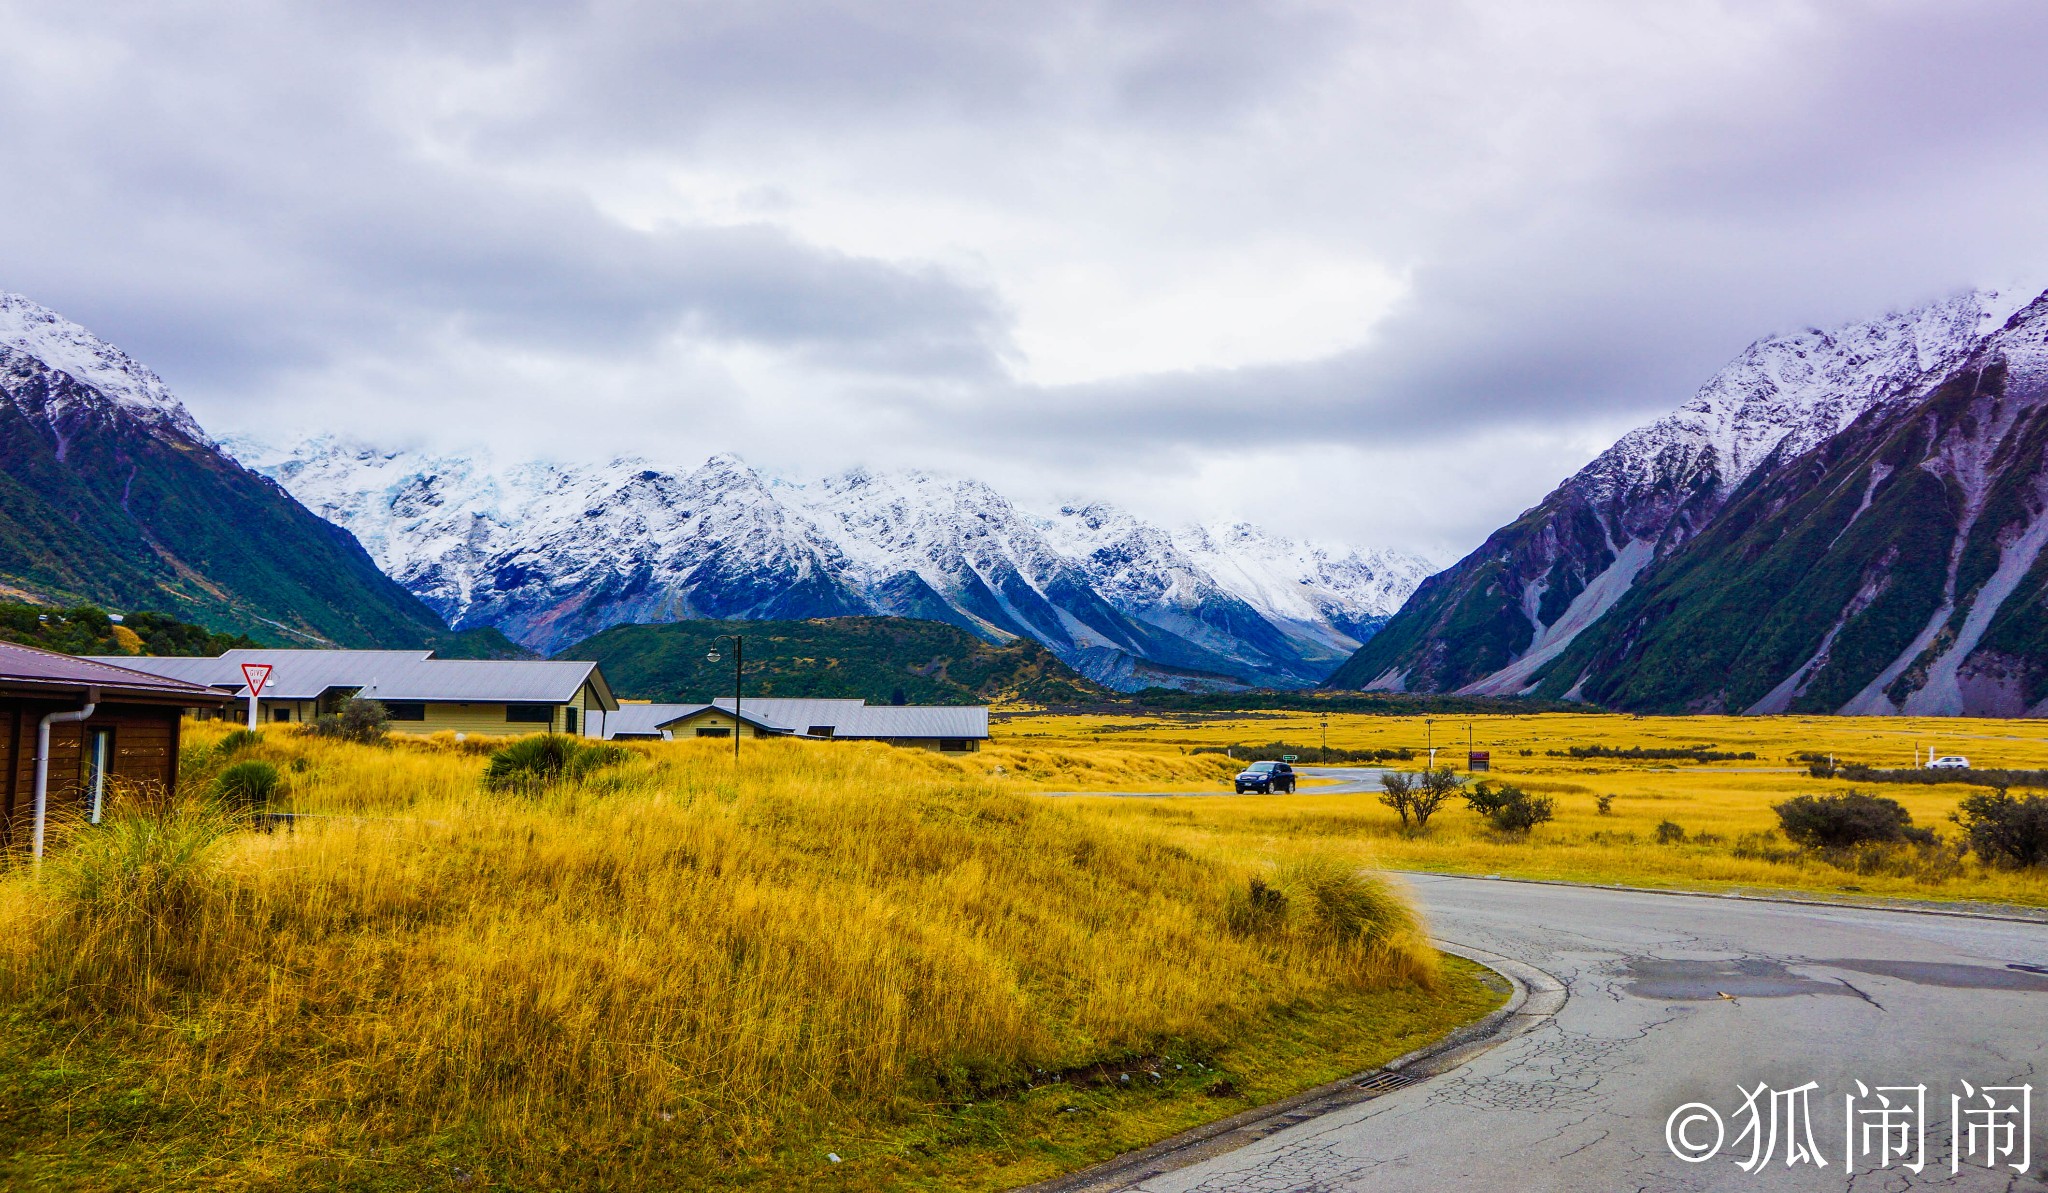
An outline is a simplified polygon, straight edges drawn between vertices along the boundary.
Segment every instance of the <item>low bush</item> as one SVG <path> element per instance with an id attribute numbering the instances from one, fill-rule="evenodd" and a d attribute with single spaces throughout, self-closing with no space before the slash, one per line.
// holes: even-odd
<path id="1" fill-rule="evenodd" d="M 1656 841 L 1660 844 L 1672 844 L 1683 843 L 1687 838 L 1686 830 L 1676 822 L 1666 820 L 1659 823 L 1655 831 Z"/>
<path id="2" fill-rule="evenodd" d="M 1482 781 L 1465 794 L 1466 802 L 1472 810 L 1483 815 L 1496 830 L 1511 833 L 1525 833 L 1554 818 L 1554 801 L 1548 796 L 1535 796 L 1514 785 Z"/>
<path id="3" fill-rule="evenodd" d="M 254 811 L 265 808 L 277 792 L 281 776 L 274 764 L 256 759 L 248 759 L 226 766 L 213 780 L 212 795 L 225 808 Z"/>
<path id="4" fill-rule="evenodd" d="M 1898 801 L 1852 791 L 1838 795 L 1802 795 L 1773 806 L 1786 838 L 1804 847 L 1820 849 L 1841 849 L 1868 843 L 1908 842 L 1932 844 L 1932 831 L 1913 827 L 1910 814 Z"/>
<path id="5" fill-rule="evenodd" d="M 519 739 L 497 750 L 492 754 L 484 775 L 485 785 L 493 791 L 535 787 L 557 782 L 578 780 L 601 768 L 623 761 L 630 753 L 622 747 L 592 742 L 562 734 L 542 734 Z"/>
<path id="6" fill-rule="evenodd" d="M 2048 799 L 2038 795 L 2016 797 L 2000 792 L 1969 796 L 1961 801 L 1955 819 L 1963 828 L 1969 848 L 1987 863 L 2026 867 L 2048 865 Z"/>
<path id="7" fill-rule="evenodd" d="M 1753 751 L 1718 751 L 1710 744 L 1690 747 L 1617 747 L 1601 745 L 1569 747 L 1566 751 L 1551 750 L 1545 751 L 1549 756 L 1582 759 L 1602 758 L 1624 760 L 1713 762 L 1719 761 L 1754 760 L 1756 756 Z"/>
<path id="8" fill-rule="evenodd" d="M 1596 811 L 1598 815 L 1604 816 L 1613 815 L 1613 805 L 1618 795 L 1610 793 L 1595 796 Z"/>

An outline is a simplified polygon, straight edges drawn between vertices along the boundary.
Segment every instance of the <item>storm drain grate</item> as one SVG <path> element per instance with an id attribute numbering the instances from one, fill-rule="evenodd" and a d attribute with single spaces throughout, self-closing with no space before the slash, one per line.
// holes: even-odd
<path id="1" fill-rule="evenodd" d="M 1386 1094 L 1417 1083 L 1417 1079 L 1399 1072 L 1384 1071 L 1375 1074 L 1360 1083 L 1355 1087 L 1360 1091 L 1374 1096 Z"/>

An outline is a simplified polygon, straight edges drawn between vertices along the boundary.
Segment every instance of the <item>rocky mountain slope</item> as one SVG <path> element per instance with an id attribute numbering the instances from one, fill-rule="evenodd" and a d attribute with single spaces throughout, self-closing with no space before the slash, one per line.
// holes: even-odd
<path id="1" fill-rule="evenodd" d="M 1597 667 L 1582 691 L 1576 674 L 1558 688 L 1566 657 L 1586 658 L 1581 638 L 1601 626 L 1653 576 L 1662 584 L 1698 540 L 1726 517 L 1738 495 L 1794 465 L 1851 428 L 1895 419 L 1978 351 L 2018 301 L 1981 291 L 1831 331 L 1812 330 L 1757 341 L 1673 414 L 1632 432 L 1453 567 L 1427 580 L 1392 620 L 1329 679 L 1327 686 L 1402 691 L 1508 694 L 1530 691 L 1636 700 L 1635 689 L 1609 688 Z M 1734 576 L 1722 570 L 1712 582 L 1731 582 Z"/>
<path id="2" fill-rule="evenodd" d="M 1429 570 L 1419 557 L 1294 543 L 1245 525 L 1166 531 L 1103 504 L 1030 514 L 981 482 L 914 472 L 890 474 L 857 470 L 803 485 L 768 480 L 732 455 L 715 456 L 695 471 L 669 472 L 634 459 L 585 468 L 530 463 L 500 468 L 484 457 L 432 457 L 322 439 L 280 452 L 247 442 L 234 449 L 313 508 L 355 533 L 385 570 L 457 626 L 494 626 L 532 648 L 552 652 L 615 624 L 701 618 L 796 619 L 873 613 L 948 622 L 993 642 L 1032 637 L 1089 678 L 1124 690 L 1147 686 L 1312 685 L 1348 656 Z"/>
<path id="3" fill-rule="evenodd" d="M 369 645 L 417 645 L 446 630 L 430 609 L 383 575 L 350 535 L 310 513 L 275 484 L 222 454 L 156 374 L 76 324 L 18 295 L 0 294 L 0 595 L 62 605 L 92 603 L 122 610 L 153 610 L 261 640 Z"/>
<path id="4" fill-rule="evenodd" d="M 2048 418 L 2048 295 L 2043 295 L 1953 364 L 1915 385 L 1907 400 L 1874 407 L 1837 435 L 1744 486 L 1713 525 L 1683 551 L 1649 573 L 1593 627 L 1534 677 L 1540 693 L 1568 691 L 1626 708 L 1718 711 L 2015 716 L 2048 714 Z"/>

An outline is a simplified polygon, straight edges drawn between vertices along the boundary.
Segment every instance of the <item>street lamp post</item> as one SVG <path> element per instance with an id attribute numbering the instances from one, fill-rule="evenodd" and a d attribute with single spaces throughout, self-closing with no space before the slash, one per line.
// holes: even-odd
<path id="1" fill-rule="evenodd" d="M 739 762 L 740 740 L 743 725 L 740 718 L 742 693 L 743 638 L 737 634 L 717 636 L 730 637 L 733 643 L 734 663 L 734 688 L 735 696 L 733 713 L 734 719 L 733 732 L 735 765 Z M 715 664 L 722 659 L 714 638 L 712 647 L 706 654 L 707 661 Z"/>

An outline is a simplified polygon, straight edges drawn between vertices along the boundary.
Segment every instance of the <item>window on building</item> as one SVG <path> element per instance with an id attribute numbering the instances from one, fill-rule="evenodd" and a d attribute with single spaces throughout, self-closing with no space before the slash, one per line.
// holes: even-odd
<path id="1" fill-rule="evenodd" d="M 939 745 L 940 750 L 944 752 L 965 752 L 971 750 L 971 742 L 966 739 L 941 739 Z"/>
<path id="2" fill-rule="evenodd" d="M 721 738 L 731 736 L 732 730 L 728 727 L 700 727 L 695 730 L 696 736 L 700 737 Z"/>
<path id="3" fill-rule="evenodd" d="M 815 737 L 824 737 L 828 738 L 834 736 L 836 725 L 810 725 L 807 730 L 807 735 Z"/>
<path id="4" fill-rule="evenodd" d="M 291 714 L 292 710 L 288 707 L 277 707 L 272 709 L 272 718 L 274 722 L 289 722 L 292 718 Z"/>
<path id="5" fill-rule="evenodd" d="M 505 708 L 506 721 L 513 723 L 526 723 L 551 724 L 554 718 L 554 705 L 523 705 L 507 704 Z"/>
<path id="6" fill-rule="evenodd" d="M 394 721 L 424 722 L 426 705 L 422 702 L 393 702 L 385 705 L 389 718 Z"/>
<path id="7" fill-rule="evenodd" d="M 96 824 L 101 822 L 107 786 L 113 763 L 113 748 L 114 730 L 106 728 L 90 729 L 88 736 L 88 791 L 90 803 L 89 814 L 90 822 Z"/>
<path id="8" fill-rule="evenodd" d="M 564 718 L 564 732 L 572 735 L 577 732 L 577 709 L 572 706 L 563 708 Z"/>

